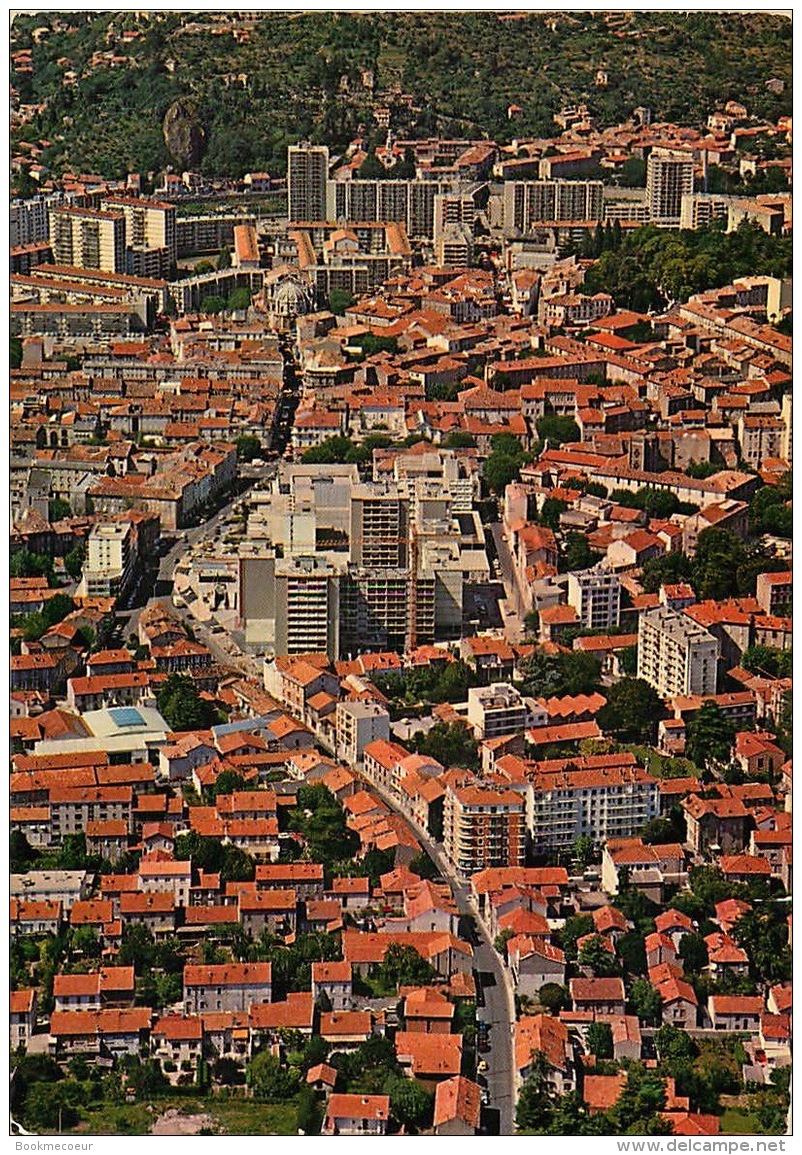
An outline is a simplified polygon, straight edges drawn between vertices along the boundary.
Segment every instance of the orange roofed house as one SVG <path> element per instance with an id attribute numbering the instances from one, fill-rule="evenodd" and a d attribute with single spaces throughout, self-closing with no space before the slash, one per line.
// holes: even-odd
<path id="1" fill-rule="evenodd" d="M 186 1014 L 197 1014 L 207 1011 L 247 1011 L 255 1004 L 270 1002 L 272 989 L 272 967 L 269 963 L 242 963 L 205 966 L 186 965 L 183 973 L 184 1005 Z"/>
<path id="2" fill-rule="evenodd" d="M 438 1084 L 435 1095 L 434 1124 L 435 1134 L 460 1136 L 475 1135 L 479 1128 L 481 1109 L 481 1091 L 477 1084 L 462 1076 L 456 1076 Z"/>
<path id="3" fill-rule="evenodd" d="M 321 1132 L 324 1135 L 367 1135 L 382 1136 L 386 1134 L 390 1111 L 389 1095 L 332 1094 L 329 1099 Z"/>

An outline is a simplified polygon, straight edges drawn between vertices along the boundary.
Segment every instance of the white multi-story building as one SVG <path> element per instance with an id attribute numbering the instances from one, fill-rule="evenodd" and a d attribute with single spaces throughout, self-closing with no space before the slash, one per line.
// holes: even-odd
<path id="1" fill-rule="evenodd" d="M 659 227 L 678 228 L 680 224 L 683 197 L 693 193 L 694 177 L 694 165 L 693 156 L 689 153 L 676 153 L 666 150 L 654 149 L 647 160 L 647 199 L 649 206 L 651 223 Z"/>
<path id="2" fill-rule="evenodd" d="M 712 695 L 716 693 L 717 675 L 718 642 L 708 631 L 683 614 L 666 607 L 658 607 L 641 614 L 639 621 L 637 675 L 654 687 L 662 698 L 692 695 Z"/>
<path id="3" fill-rule="evenodd" d="M 505 230 L 525 233 L 538 224 L 597 222 L 604 217 L 603 195 L 604 187 L 601 181 L 582 180 L 572 181 L 556 179 L 535 181 L 507 181 L 504 186 L 503 201 L 503 217 Z"/>
<path id="4" fill-rule="evenodd" d="M 84 571 L 84 580 L 88 597 L 117 597 L 123 595 L 129 586 L 135 571 L 136 552 L 133 546 L 133 534 L 131 525 L 123 522 L 98 523 L 92 528 L 88 540 L 87 560 Z"/>
<path id="5" fill-rule="evenodd" d="M 536 857 L 571 848 L 580 836 L 588 836 L 598 845 L 610 838 L 620 838 L 640 829 L 660 813 L 660 797 L 658 782 L 637 766 L 612 765 L 573 769 L 567 766 L 559 772 L 538 773 L 530 780 L 527 798 L 527 824 L 531 851 Z"/>
<path id="6" fill-rule="evenodd" d="M 372 742 L 379 740 L 390 740 L 390 714 L 379 702 L 365 701 L 347 701 L 338 703 L 335 716 L 338 757 L 352 767 L 362 763 L 365 747 Z"/>
<path id="7" fill-rule="evenodd" d="M 468 692 L 468 720 L 480 741 L 510 734 L 520 733 L 529 728 L 546 725 L 548 718 L 546 710 L 531 698 L 524 698 L 514 686 L 504 683 L 493 683 L 484 687 L 471 687 Z"/>
<path id="8" fill-rule="evenodd" d="M 588 570 L 571 572 L 568 579 L 568 604 L 576 609 L 581 627 L 586 629 L 603 630 L 619 626 L 621 590 L 619 578 L 613 573 L 596 566 Z"/>
<path id="9" fill-rule="evenodd" d="M 50 237 L 54 261 L 58 265 L 102 270 L 114 273 L 126 273 L 125 240 L 125 219 L 122 213 L 61 206 L 50 210 Z"/>

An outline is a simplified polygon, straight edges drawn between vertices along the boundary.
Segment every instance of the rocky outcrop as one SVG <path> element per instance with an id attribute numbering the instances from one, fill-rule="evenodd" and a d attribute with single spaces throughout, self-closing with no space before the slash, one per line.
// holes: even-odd
<path id="1" fill-rule="evenodd" d="M 168 150 L 179 168 L 183 170 L 190 170 L 196 168 L 206 148 L 206 132 L 198 118 L 194 107 L 185 99 L 177 99 L 168 109 L 163 120 L 163 137 Z"/>

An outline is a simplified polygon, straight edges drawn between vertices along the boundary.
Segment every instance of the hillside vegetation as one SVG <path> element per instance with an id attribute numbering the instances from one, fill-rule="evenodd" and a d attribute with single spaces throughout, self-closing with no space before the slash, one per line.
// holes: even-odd
<path id="1" fill-rule="evenodd" d="M 532 13 L 511 17 L 489 12 L 447 13 L 264 13 L 246 23 L 222 14 L 162 12 L 143 19 L 134 12 L 17 15 L 12 28 L 12 52 L 32 49 L 33 72 L 11 72 L 21 104 L 45 104 L 45 109 L 12 135 L 12 140 L 48 140 L 42 161 L 55 173 L 69 167 L 117 178 L 127 171 L 159 170 L 172 163 L 161 132 L 166 109 L 179 97 L 190 101 L 205 132 L 204 173 L 238 176 L 249 170 L 284 174 L 287 143 L 305 137 L 342 147 L 362 126 L 377 135 L 372 107 L 387 101 L 374 95 L 398 87 L 414 99 L 404 118 L 394 114 L 393 129 L 419 136 L 491 137 L 500 140 L 555 132 L 552 116 L 564 104 L 584 100 L 601 123 L 617 123 L 639 105 L 651 107 L 654 119 L 703 124 L 709 112 L 733 98 L 743 102 L 753 116 L 773 118 L 792 111 L 791 21 L 762 13 Z M 775 96 L 764 87 L 772 77 L 784 81 L 784 92 Z M 506 113 L 510 102 L 522 106 L 521 116 L 512 123 Z M 607 87 L 595 86 L 597 69 L 607 70 Z M 364 85 L 365 69 L 373 72 L 374 92 Z M 113 64 L 100 53 L 129 58 Z M 62 83 L 67 71 L 75 73 L 75 83 Z M 138 39 L 122 38 L 125 31 L 141 33 Z"/>

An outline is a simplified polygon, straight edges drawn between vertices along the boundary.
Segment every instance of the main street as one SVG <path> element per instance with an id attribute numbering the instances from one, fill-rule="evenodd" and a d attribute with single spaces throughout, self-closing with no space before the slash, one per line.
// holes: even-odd
<path id="1" fill-rule="evenodd" d="M 459 913 L 471 922 L 478 932 L 474 944 L 474 970 L 478 976 L 485 976 L 482 985 L 483 1007 L 477 1002 L 477 1018 L 489 1024 L 490 1051 L 477 1057 L 487 1062 L 486 1073 L 489 1107 L 499 1110 L 499 1133 L 505 1135 L 514 1134 L 515 1078 L 513 1059 L 513 1032 L 516 1019 L 513 988 L 510 977 L 493 945 L 487 929 L 479 917 L 468 887 L 457 875 L 446 856 L 442 845 L 434 841 L 397 803 L 383 788 L 369 780 L 371 787 L 395 813 L 407 823 L 424 849 L 451 887 Z"/>

